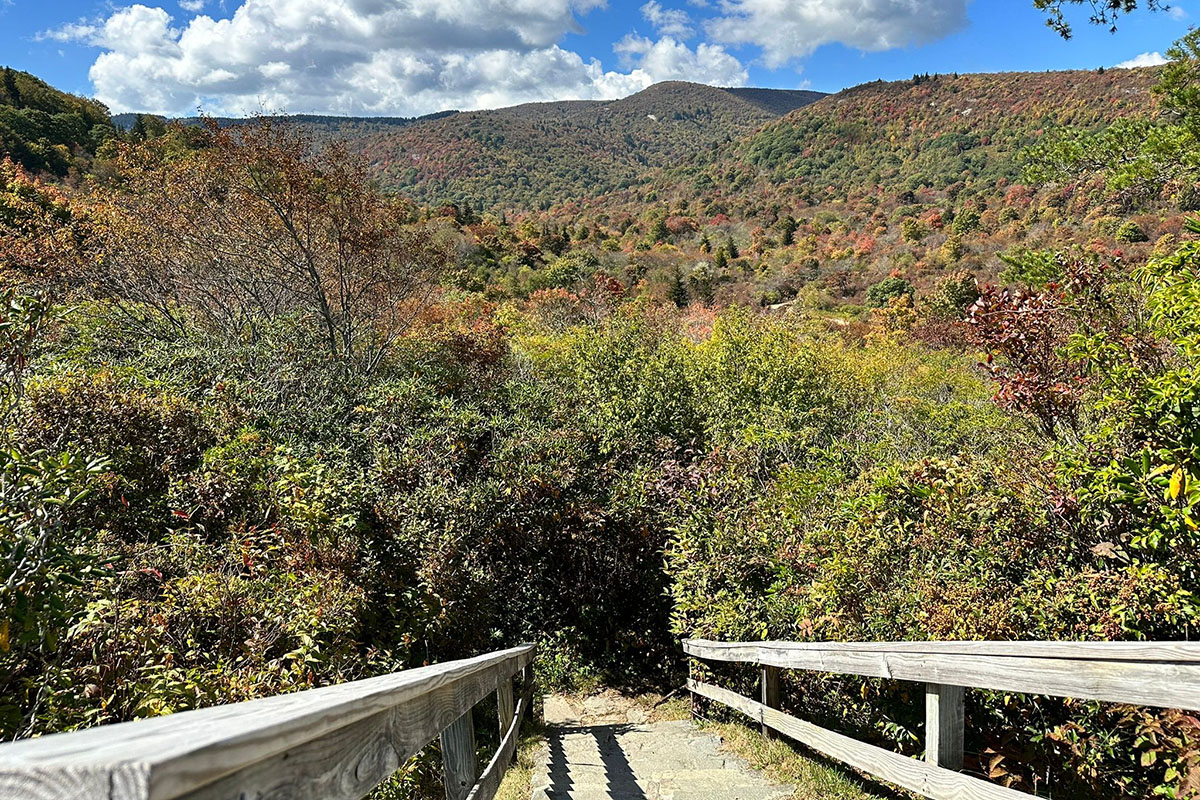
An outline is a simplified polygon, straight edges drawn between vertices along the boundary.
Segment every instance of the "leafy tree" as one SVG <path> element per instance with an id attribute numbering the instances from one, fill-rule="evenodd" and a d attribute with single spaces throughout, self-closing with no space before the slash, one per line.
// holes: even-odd
<path id="1" fill-rule="evenodd" d="M 874 307 L 885 307 L 891 299 L 903 296 L 912 297 L 915 293 L 915 287 L 908 281 L 898 277 L 889 277 L 871 286 L 867 291 L 868 302 Z"/>
<path id="2" fill-rule="evenodd" d="M 901 224 L 901 235 L 904 241 L 913 244 L 920 243 L 929 233 L 929 227 L 921 220 L 914 217 L 908 217 L 903 220 Z"/>
<path id="3" fill-rule="evenodd" d="M 533 291 L 552 288 L 570 288 L 582 279 L 590 276 L 599 266 L 599 262 L 595 255 L 585 250 L 573 250 L 561 256 L 548 266 L 535 272 L 530 281 L 529 289 Z"/>
<path id="4" fill-rule="evenodd" d="M 953 233 L 961 235 L 969 233 L 979 228 L 980 224 L 980 215 L 978 211 L 972 208 L 965 208 L 958 211 L 955 215 L 951 228 Z"/>
<path id="5" fill-rule="evenodd" d="M 192 320 L 221 335 L 256 338 L 274 321 L 293 315 L 315 322 L 325 354 L 349 370 L 375 371 L 432 292 L 432 277 L 449 261 L 448 241 L 409 223 L 405 204 L 374 189 L 362 166 L 334 144 L 320 147 L 296 130 L 262 119 L 232 131 L 209 122 L 199 150 L 182 158 L 174 156 L 170 136 L 123 148 L 117 160 L 122 182 L 120 191 L 98 190 L 90 209 L 98 256 L 91 280 L 133 318 L 146 307 L 176 331 L 186 331 Z"/>
<path id="6" fill-rule="evenodd" d="M 1135 243 L 1148 241 L 1149 237 L 1135 221 L 1130 220 L 1121 225 L 1116 232 L 1114 237 L 1118 242 L 1127 243 Z"/>

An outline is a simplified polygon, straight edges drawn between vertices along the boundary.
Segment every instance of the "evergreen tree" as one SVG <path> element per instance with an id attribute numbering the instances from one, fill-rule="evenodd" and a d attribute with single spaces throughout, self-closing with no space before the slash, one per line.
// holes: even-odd
<path id="1" fill-rule="evenodd" d="M 789 215 L 783 218 L 779 223 L 781 234 L 781 242 L 783 246 L 791 246 L 794 242 L 794 234 L 798 227 L 797 221 Z"/>
<path id="2" fill-rule="evenodd" d="M 726 248 L 722 247 L 715 252 L 713 263 L 716 270 L 720 271 L 726 269 L 728 265 L 728 256 Z"/>
<path id="3" fill-rule="evenodd" d="M 668 299 L 680 308 L 686 307 L 689 303 L 689 295 L 683 278 L 681 269 L 676 265 L 672 270 L 669 283 L 668 292 Z"/>
<path id="4" fill-rule="evenodd" d="M 669 231 L 666 225 L 664 218 L 658 217 L 653 221 L 649 234 L 649 238 L 651 242 L 663 242 L 669 237 Z"/>
<path id="5" fill-rule="evenodd" d="M 3 95 L 7 103 L 15 107 L 21 107 L 21 94 L 16 82 L 15 75 L 15 71 L 9 67 L 5 67 L 3 71 L 2 83 L 0 85 L 3 89 Z"/>

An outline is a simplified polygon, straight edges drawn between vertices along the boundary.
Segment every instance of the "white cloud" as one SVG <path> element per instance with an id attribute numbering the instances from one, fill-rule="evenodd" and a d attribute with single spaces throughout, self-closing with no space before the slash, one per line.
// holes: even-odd
<path id="1" fill-rule="evenodd" d="M 1118 69 L 1157 66 L 1168 63 L 1168 59 L 1164 57 L 1161 53 L 1156 51 L 1143 53 L 1113 66 Z"/>
<path id="2" fill-rule="evenodd" d="M 640 7 L 641 15 L 653 25 L 657 33 L 679 39 L 686 39 L 692 36 L 694 32 L 691 19 L 687 12 L 680 9 L 666 9 L 656 0 L 650 0 Z"/>
<path id="3" fill-rule="evenodd" d="M 194 13 L 200 12 L 206 4 L 206 0 L 178 0 L 180 6 L 183 10 Z"/>
<path id="4" fill-rule="evenodd" d="M 89 71 L 97 97 L 116 111 L 131 110 L 176 114 L 201 108 L 213 114 L 244 114 L 261 110 L 361 114 L 413 115 L 451 108 L 481 108 L 552 99 L 607 99 L 626 95 L 660 80 L 679 78 L 728 84 L 746 82 L 746 72 L 720 45 L 701 44 L 694 50 L 665 34 L 656 41 L 635 37 L 618 50 L 628 63 L 626 72 L 606 71 L 599 61 L 559 47 L 563 35 L 580 29 L 577 17 L 604 4 L 599 0 L 240 0 L 232 14 L 220 20 L 202 14 L 179 23 L 161 7 L 137 4 L 115 10 L 104 19 L 73 24 L 42 34 L 45 39 L 84 41 L 102 50 Z"/>
<path id="5" fill-rule="evenodd" d="M 1185 19 L 1188 15 L 1185 9 L 1177 5 L 1172 5 L 1167 8 L 1167 13 L 1172 19 L 1179 20 Z"/>
<path id="6" fill-rule="evenodd" d="M 55 29 L 40 32 L 34 36 L 36 41 L 57 41 L 61 42 L 89 40 L 98 30 L 97 26 L 82 21 L 75 23 L 65 24 Z"/>
<path id="7" fill-rule="evenodd" d="M 725 43 L 755 45 L 762 48 L 767 66 L 775 69 L 792 59 L 806 56 L 822 45 L 837 42 L 864 51 L 878 51 L 933 42 L 964 28 L 967 23 L 966 0 L 721 0 L 721 15 L 710 20 L 706 26 L 710 37 Z"/>
<path id="8" fill-rule="evenodd" d="M 748 79 L 748 73 L 741 63 L 720 46 L 702 43 L 694 50 L 668 36 L 663 37 L 656 41 L 630 34 L 614 45 L 614 50 L 637 67 L 633 73 L 643 72 L 655 82 L 667 80 L 684 80 L 722 86 L 744 86 Z"/>

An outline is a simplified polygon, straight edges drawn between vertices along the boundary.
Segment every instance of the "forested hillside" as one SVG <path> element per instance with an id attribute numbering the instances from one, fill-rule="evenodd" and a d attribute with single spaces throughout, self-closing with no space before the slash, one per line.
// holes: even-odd
<path id="1" fill-rule="evenodd" d="M 649 171 L 640 185 L 551 210 L 547 217 L 577 235 L 614 239 L 603 247 L 630 253 L 644 264 L 642 275 L 662 294 L 681 284 L 685 297 L 773 305 L 797 300 L 816 310 L 870 305 L 872 288 L 888 280 L 893 291 L 932 290 L 955 275 L 994 281 L 1009 268 L 1001 256 L 1049 246 L 1092 245 L 1143 256 L 1164 236 L 1177 236 L 1191 195 L 1155 197 L 1152 206 L 1131 204 L 1091 183 L 1025 180 L 1033 162 L 1024 151 L 1058 130 L 1094 131 L 1128 116 L 1154 114 L 1156 69 L 1087 72 L 920 76 L 904 82 L 867 84 L 823 99 L 726 146 L 694 154 L 668 169 Z"/>
<path id="2" fill-rule="evenodd" d="M 2 67 L 0 71 L 0 153 L 8 155 L 28 170 L 64 177 L 74 166 L 77 171 L 88 169 L 87 154 L 94 152 L 114 131 L 107 109 L 98 102 L 59 91 L 28 73 Z"/>
<path id="3" fill-rule="evenodd" d="M 638 183 L 648 168 L 667 166 L 700 150 L 707 150 L 751 132 L 761 124 L 824 96 L 819 92 L 778 90 L 729 90 L 682 82 L 665 82 L 621 100 L 542 103 L 497 110 L 461 113 L 398 130 L 347 132 L 349 146 L 368 160 L 382 184 L 425 203 L 464 203 L 477 210 L 545 208 L 564 200 L 588 197 Z"/>
<path id="4" fill-rule="evenodd" d="M 783 106 L 814 98 L 668 83 L 615 103 L 563 103 L 459 114 L 412 124 L 348 122 L 345 136 L 285 119 L 141 127 L 73 150 L 78 177 L 26 162 L 24 134 L 0 158 L 0 735 L 25 737 L 330 684 L 538 639 L 538 680 L 561 689 L 675 689 L 683 677 L 680 637 L 757 640 L 1194 639 L 1200 605 L 1200 180 L 1200 33 L 1190 35 L 1154 70 L 931 77 L 861 86 L 776 116 Z M 1200 721 L 1181 711 L 975 692 L 967 696 L 968 773 L 1060 799 L 1194 797 L 1200 790 Z M 907 683 L 793 673 L 783 694 L 808 717 L 908 756 L 920 756 L 923 719 Z M 440 772 L 430 753 L 403 768 L 383 798 L 429 797 Z M 749 692 L 749 673 L 728 679 Z"/>

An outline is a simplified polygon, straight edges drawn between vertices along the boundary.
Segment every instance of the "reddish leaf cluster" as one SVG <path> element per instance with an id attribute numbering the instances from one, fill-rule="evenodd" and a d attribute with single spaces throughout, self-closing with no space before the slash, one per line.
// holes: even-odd
<path id="1" fill-rule="evenodd" d="M 986 350 L 985 366 L 997 385 L 995 400 L 1003 408 L 1030 416 L 1039 429 L 1048 436 L 1056 437 L 1064 430 L 1073 430 L 1077 427 L 1083 378 L 1079 364 L 1063 356 L 1060 350 L 1071 330 L 1068 318 L 1062 312 L 1062 294 L 1057 291 L 1034 292 L 986 286 L 979 298 L 966 312 L 973 342 Z"/>

